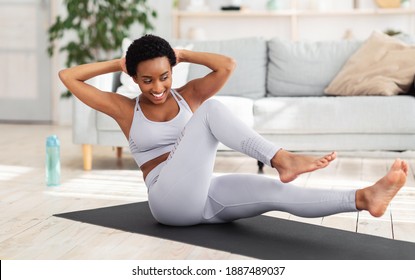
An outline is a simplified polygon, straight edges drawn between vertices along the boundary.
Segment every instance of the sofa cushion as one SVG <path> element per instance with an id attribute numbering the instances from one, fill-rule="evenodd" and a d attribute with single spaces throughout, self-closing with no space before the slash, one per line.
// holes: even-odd
<path id="1" fill-rule="evenodd" d="M 387 35 L 376 30 L 365 42 L 349 59 L 331 83 L 325 90 L 325 93 L 332 95 L 394 95 L 407 92 L 412 84 L 415 73 L 415 47 L 404 43 L 400 40 Z"/>
<path id="2" fill-rule="evenodd" d="M 239 96 L 254 99 L 264 97 L 266 93 L 266 82 L 267 52 L 266 39 L 253 37 L 247 38 L 213 41 L 195 41 L 193 50 L 218 53 L 230 56 L 236 60 L 237 66 L 234 72 L 223 88 L 216 95 Z M 209 73 L 209 69 L 200 65 L 190 64 L 188 80 L 202 77 Z"/>
<path id="3" fill-rule="evenodd" d="M 336 97 L 292 97 L 266 98 L 255 101 L 254 106 L 255 129 L 262 133 L 285 134 L 333 134 L 338 133 L 389 134 L 387 133 L 412 134 L 415 130 L 415 122 L 410 120 L 415 120 L 415 97 L 405 95 L 386 97 L 382 96 Z"/>
<path id="4" fill-rule="evenodd" d="M 254 122 L 253 109 L 254 101 L 251 99 L 242 97 L 232 96 L 215 96 L 211 98 L 218 100 L 221 102 L 228 107 L 228 108 L 231 112 L 233 114 L 243 121 L 244 123 L 250 127 L 254 127 Z"/>
<path id="5" fill-rule="evenodd" d="M 269 52 L 269 62 L 267 80 L 267 90 L 269 96 L 320 96 L 324 95 L 324 90 L 341 68 L 350 56 L 357 50 L 361 43 L 357 41 L 331 41 L 309 42 L 294 42 L 277 38 L 273 38 L 268 42 Z"/>

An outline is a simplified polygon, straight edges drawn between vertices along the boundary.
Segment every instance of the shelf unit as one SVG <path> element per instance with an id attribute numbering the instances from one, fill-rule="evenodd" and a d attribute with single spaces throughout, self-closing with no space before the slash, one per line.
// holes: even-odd
<path id="1" fill-rule="evenodd" d="M 193 11 L 173 10 L 173 36 L 178 39 L 185 38 L 186 31 L 184 29 L 187 22 L 187 28 L 191 28 L 191 24 L 198 26 L 198 22 L 204 27 L 208 26 L 208 22 L 213 23 L 221 22 L 223 27 L 231 24 L 230 20 L 234 21 L 239 19 L 239 24 L 243 21 L 247 27 L 256 21 L 268 22 L 272 28 L 279 24 L 271 22 L 284 20 L 289 26 L 290 39 L 295 40 L 301 39 L 300 32 L 302 27 L 301 23 L 305 20 L 317 22 L 318 20 L 323 26 L 328 24 L 323 21 L 330 18 L 333 25 L 337 21 L 344 20 L 352 22 L 356 19 L 362 21 L 361 25 L 365 25 L 363 20 L 369 21 L 370 20 L 378 22 L 386 20 L 390 17 L 395 17 L 405 21 L 404 33 L 415 35 L 415 7 L 414 0 L 411 3 L 411 8 L 395 8 L 385 9 L 381 8 L 365 9 L 331 10 L 333 11 L 299 10 L 294 8 L 290 9 L 273 11 L 216 11 Z M 258 35 L 262 35 L 261 30 L 257 30 Z M 374 23 L 373 28 L 378 27 Z"/>

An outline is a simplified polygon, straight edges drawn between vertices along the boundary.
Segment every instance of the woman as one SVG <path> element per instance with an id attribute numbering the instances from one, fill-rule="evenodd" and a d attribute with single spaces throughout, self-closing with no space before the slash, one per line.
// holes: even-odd
<path id="1" fill-rule="evenodd" d="M 153 35 L 146 35 L 132 42 L 127 52 L 126 58 L 78 66 L 60 71 L 59 76 L 68 89 L 85 104 L 114 118 L 129 141 L 131 153 L 142 171 L 148 190 L 149 205 L 156 220 L 167 225 L 184 226 L 202 223 L 220 223 L 253 216 L 272 210 L 286 211 L 295 215 L 306 217 L 324 216 L 342 212 L 366 210 L 376 217 L 383 215 L 390 201 L 405 183 L 408 169 L 406 162 L 397 159 L 387 174 L 373 185 L 359 190 L 336 190 L 301 188 L 288 183 L 301 174 L 325 167 L 337 157 L 334 152 L 318 159 L 291 153 L 271 143 L 243 124 L 219 102 L 210 98 L 221 89 L 235 68 L 235 63 L 231 58 L 217 54 L 174 49 L 163 39 Z M 212 176 L 217 146 L 219 141 L 231 148 L 244 153 L 276 169 L 279 174 L 281 182 L 272 178 L 255 174 L 233 174 L 218 176 Z M 110 92 L 103 92 L 84 82 L 94 76 L 117 71 L 123 71 L 129 74 L 142 92 L 137 98 L 132 99 Z M 172 89 L 172 66 L 182 62 L 201 64 L 211 69 L 210 73 L 204 77 L 190 81 L 181 88 Z"/>

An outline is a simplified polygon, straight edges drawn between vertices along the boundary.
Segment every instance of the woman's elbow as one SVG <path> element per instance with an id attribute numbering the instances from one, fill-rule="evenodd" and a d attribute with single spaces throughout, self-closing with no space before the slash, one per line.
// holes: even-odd
<path id="1" fill-rule="evenodd" d="M 74 78 L 72 77 L 70 69 L 62 69 L 64 70 L 60 70 L 58 73 L 59 78 L 63 84 L 68 90 L 69 92 L 73 93 L 74 83 Z"/>
<path id="2" fill-rule="evenodd" d="M 228 72 L 232 73 L 236 67 L 237 63 L 236 65 L 236 60 L 233 58 L 229 57 L 228 60 L 227 66 L 226 68 Z"/>
<path id="3" fill-rule="evenodd" d="M 68 69 L 62 69 L 64 70 L 60 70 L 58 73 L 58 75 L 61 81 L 65 84 L 66 81 L 68 81 L 69 77 Z"/>
<path id="4" fill-rule="evenodd" d="M 222 67 L 220 71 L 226 76 L 229 77 L 233 72 L 236 67 L 236 63 L 235 59 L 231 58 L 232 57 L 227 57 L 223 64 L 222 63 Z"/>

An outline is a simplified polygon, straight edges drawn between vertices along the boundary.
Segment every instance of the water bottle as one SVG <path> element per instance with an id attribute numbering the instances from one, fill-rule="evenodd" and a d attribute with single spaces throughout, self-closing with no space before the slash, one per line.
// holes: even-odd
<path id="1" fill-rule="evenodd" d="M 60 141 L 56 135 L 52 135 L 46 138 L 46 182 L 47 186 L 58 186 L 60 183 Z"/>

